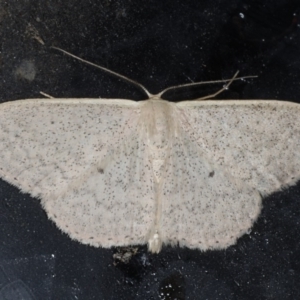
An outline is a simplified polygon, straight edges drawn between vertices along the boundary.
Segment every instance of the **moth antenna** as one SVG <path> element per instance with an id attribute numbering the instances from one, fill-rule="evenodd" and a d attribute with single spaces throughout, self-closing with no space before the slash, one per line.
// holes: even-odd
<path id="1" fill-rule="evenodd" d="M 146 94 L 148 98 L 151 98 L 152 94 L 141 84 L 136 81 L 129 78 L 125 76 L 113 71 L 109 69 L 93 63 L 84 59 L 81 58 L 69 52 L 58 47 L 52 46 L 50 48 L 63 52 L 63 53 L 76 59 L 89 65 L 93 66 L 102 70 L 113 75 L 122 79 L 138 87 Z"/>
<path id="2" fill-rule="evenodd" d="M 161 97 L 164 93 L 172 89 L 194 86 L 205 84 L 211 84 L 224 82 L 228 82 L 223 88 L 216 92 L 216 93 L 205 96 L 201 98 L 195 99 L 196 101 L 203 100 L 214 97 L 221 93 L 229 87 L 233 81 L 241 79 L 252 78 L 256 78 L 259 76 L 249 76 L 237 77 L 239 71 L 237 71 L 234 76 L 230 79 L 218 80 L 210 81 L 206 81 L 190 83 L 173 86 L 165 89 L 157 95 L 157 96 Z"/>
<path id="3" fill-rule="evenodd" d="M 228 89 L 228 88 L 232 83 L 233 81 L 237 79 L 237 76 L 239 72 L 238 70 L 234 75 L 232 79 L 224 86 L 218 91 L 212 94 L 196 99 L 194 100 L 196 101 L 200 101 L 216 97 L 219 94 Z"/>

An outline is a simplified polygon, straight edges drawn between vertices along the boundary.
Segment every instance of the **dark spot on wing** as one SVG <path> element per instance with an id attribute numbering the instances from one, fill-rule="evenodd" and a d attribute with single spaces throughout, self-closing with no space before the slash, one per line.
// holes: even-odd
<path id="1" fill-rule="evenodd" d="M 103 174 L 104 173 L 104 169 L 100 168 L 97 168 L 97 171 L 101 174 Z"/>
<path id="2" fill-rule="evenodd" d="M 215 173 L 216 172 L 212 171 L 209 173 L 209 177 L 213 177 Z"/>

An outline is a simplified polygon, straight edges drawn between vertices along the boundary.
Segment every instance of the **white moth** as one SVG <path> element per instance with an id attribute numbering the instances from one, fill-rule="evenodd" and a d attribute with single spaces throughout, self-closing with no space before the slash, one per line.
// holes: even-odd
<path id="1" fill-rule="evenodd" d="M 204 250 L 225 248 L 235 243 L 237 239 L 249 230 L 259 215 L 261 208 L 261 195 L 267 195 L 295 183 L 300 177 L 300 106 L 290 102 L 258 100 L 236 101 L 187 101 L 172 103 L 161 99 L 161 94 L 153 95 L 146 91 L 150 99 L 139 102 L 121 99 L 30 99 L 8 102 L 0 105 L 0 177 L 40 200 L 50 219 L 73 239 L 98 247 L 124 246 L 148 243 L 149 250 L 158 254 L 163 244 L 177 245 Z"/>

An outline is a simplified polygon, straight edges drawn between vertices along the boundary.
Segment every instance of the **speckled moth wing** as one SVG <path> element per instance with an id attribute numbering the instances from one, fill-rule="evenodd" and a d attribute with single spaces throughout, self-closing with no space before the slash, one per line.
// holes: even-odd
<path id="1" fill-rule="evenodd" d="M 39 198 L 48 215 L 58 227 L 79 241 L 96 246 L 126 245 L 144 243 L 153 221 L 154 213 L 154 205 L 151 173 L 146 166 L 149 162 L 144 145 L 139 135 L 138 124 L 141 107 L 139 103 L 125 100 L 73 99 L 56 99 L 46 100 L 36 99 L 10 102 L 0 105 L 0 174 L 2 178 L 35 197 Z"/>
<path id="2" fill-rule="evenodd" d="M 202 102 L 188 101 L 177 104 L 177 118 L 181 132 L 175 136 L 170 147 L 169 159 L 166 170 L 165 180 L 163 186 L 162 232 L 162 239 L 164 243 L 177 244 L 204 250 L 211 249 L 225 248 L 235 243 L 236 239 L 248 231 L 260 213 L 261 205 L 261 195 L 269 194 L 281 188 L 295 183 L 300 177 L 300 108 L 297 104 L 275 101 L 208 101 Z"/>
<path id="3" fill-rule="evenodd" d="M 264 196 L 285 187 L 294 184 L 300 177 L 300 106 L 295 103 L 280 101 L 254 100 L 238 101 L 226 101 L 207 101 L 201 102 L 189 101 L 176 104 L 180 110 L 181 122 L 184 131 L 201 149 L 209 162 L 228 173 L 245 184 L 256 189 Z"/>
<path id="4" fill-rule="evenodd" d="M 207 156 L 199 144 L 193 140 L 194 134 L 187 132 L 179 126 L 178 132 L 171 141 L 169 154 L 162 189 L 162 205 L 161 234 L 163 243 L 167 244 L 185 246 L 202 250 L 215 249 L 222 249 L 231 245 L 250 228 L 260 212 L 261 206 L 261 197 L 257 191 L 234 177 L 225 169 L 219 166 Z M 182 121 L 179 114 L 177 119 Z"/>

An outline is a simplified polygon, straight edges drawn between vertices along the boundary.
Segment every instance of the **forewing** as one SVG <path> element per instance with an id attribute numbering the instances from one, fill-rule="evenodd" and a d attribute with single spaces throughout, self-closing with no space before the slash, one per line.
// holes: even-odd
<path id="1" fill-rule="evenodd" d="M 148 171 L 149 160 L 145 146 L 141 138 L 138 123 L 141 106 L 133 101 L 119 100 L 63 99 L 43 100 L 38 99 L 5 103 L 0 106 L 0 174 L 2 178 L 35 197 L 39 197 L 49 217 L 64 231 L 77 240 L 97 246 L 127 245 L 145 242 L 145 237 L 152 223 L 153 207 L 152 179 Z"/>
<path id="2" fill-rule="evenodd" d="M 300 177 L 300 106 L 294 103 L 278 101 L 225 101 L 183 102 L 178 104 L 180 123 L 185 132 L 198 146 L 212 164 L 221 168 L 233 177 L 256 189 L 263 195 L 271 193 L 281 188 L 295 183 Z"/>

